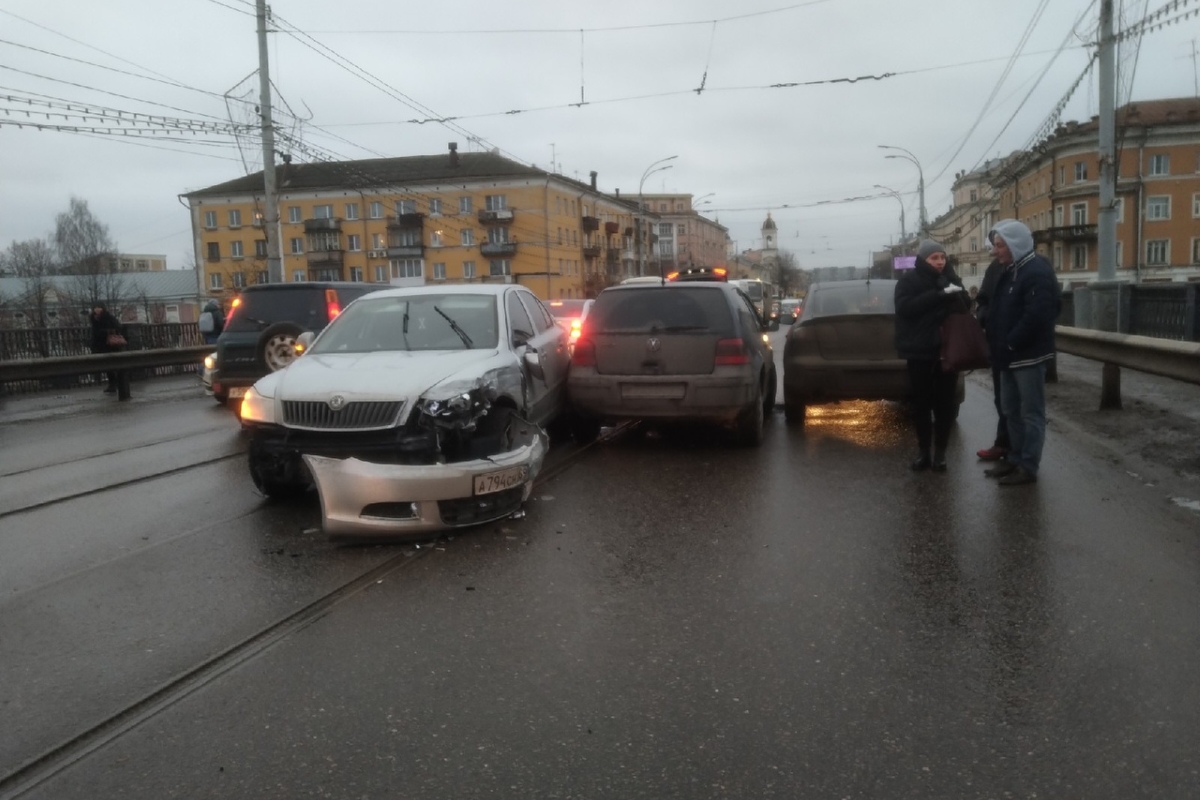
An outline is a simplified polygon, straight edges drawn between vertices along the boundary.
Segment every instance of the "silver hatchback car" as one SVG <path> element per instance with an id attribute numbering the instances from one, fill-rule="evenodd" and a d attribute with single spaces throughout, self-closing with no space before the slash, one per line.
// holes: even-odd
<path id="1" fill-rule="evenodd" d="M 595 439 L 602 422 L 632 419 L 667 421 L 698 421 L 733 425 L 741 442 L 752 447 L 762 442 L 764 417 L 774 406 L 776 379 L 772 349 L 763 332 L 765 328 L 749 298 L 734 286 L 721 282 L 686 282 L 661 285 L 635 284 L 612 287 L 601 292 L 585 321 L 574 349 L 568 380 L 568 394 L 573 431 L 579 441 Z"/>

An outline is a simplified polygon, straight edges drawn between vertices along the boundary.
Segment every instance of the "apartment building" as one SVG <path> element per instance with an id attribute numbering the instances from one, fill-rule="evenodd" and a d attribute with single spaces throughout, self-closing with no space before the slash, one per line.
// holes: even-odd
<path id="1" fill-rule="evenodd" d="M 1200 280 L 1200 98 L 1181 98 L 1130 103 L 1118 109 L 1116 119 L 1118 154 L 1116 257 L 1118 279 L 1143 282 Z M 1098 118 L 1085 123 L 1067 122 L 1039 147 L 1011 161 L 991 183 L 999 195 L 999 216 L 1021 219 L 1032 229 L 1038 249 L 1049 258 L 1067 287 L 1082 286 L 1096 278 L 1098 267 L 1098 221 L 1099 201 Z"/>
<path id="2" fill-rule="evenodd" d="M 590 296 L 632 270 L 632 237 L 637 204 L 599 192 L 593 171 L 590 185 L 513 161 L 493 152 L 461 153 L 453 143 L 446 154 L 327 163 L 289 164 L 277 166 L 280 243 L 285 281 L 336 280 L 378 282 L 401 286 L 439 283 L 520 282 L 545 299 Z M 268 280 L 262 172 L 185 194 L 191 210 L 195 252 L 205 290 L 212 296 Z"/>
<path id="3" fill-rule="evenodd" d="M 979 286 L 991 258 L 986 235 L 999 218 L 1000 202 L 999 194 L 991 183 L 1009 159 L 997 159 L 986 163 L 977 170 L 957 173 L 952 189 L 952 204 L 949 210 L 930 223 L 929 237 L 943 244 L 947 250 L 947 255 L 957 259 L 956 270 L 967 288 Z"/>
<path id="4" fill-rule="evenodd" d="M 646 255 L 647 271 L 657 273 L 660 266 L 665 273 L 682 268 L 701 266 L 709 267 L 725 265 L 726 261 L 727 228 L 701 215 L 695 208 L 693 194 L 642 194 L 639 199 L 647 213 L 658 216 L 651 233 L 656 237 Z"/>

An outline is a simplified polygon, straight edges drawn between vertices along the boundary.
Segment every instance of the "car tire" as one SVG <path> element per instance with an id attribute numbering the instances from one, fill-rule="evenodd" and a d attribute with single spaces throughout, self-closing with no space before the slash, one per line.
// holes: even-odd
<path id="1" fill-rule="evenodd" d="M 249 458 L 249 469 L 253 483 L 257 489 L 271 501 L 278 502 L 298 499 L 306 493 L 308 487 L 302 482 L 283 479 L 258 455 L 254 451 L 252 446 Z"/>
<path id="2" fill-rule="evenodd" d="M 227 405 L 229 398 L 227 392 L 223 392 L 219 393 L 214 393 L 212 396 L 217 403 L 222 406 Z"/>
<path id="3" fill-rule="evenodd" d="M 590 444 L 598 438 L 601 426 L 599 420 L 574 413 L 570 413 L 568 422 L 573 439 L 580 445 Z"/>
<path id="4" fill-rule="evenodd" d="M 298 325 L 290 322 L 280 322 L 272 325 L 263 331 L 256 346 L 256 352 L 259 363 L 268 373 L 277 371 L 289 365 L 296 358 L 295 347 L 296 339 L 305 330 Z"/>
<path id="5" fill-rule="evenodd" d="M 739 415 L 737 422 L 737 437 L 740 444 L 746 447 L 758 447 L 763 443 L 765 415 L 764 410 L 764 399 L 760 396 Z"/>
<path id="6" fill-rule="evenodd" d="M 770 415 L 773 411 L 776 403 L 777 385 L 777 378 L 775 370 L 771 369 L 768 380 L 767 391 L 763 399 L 763 409 L 765 415 Z"/>
<path id="7" fill-rule="evenodd" d="M 803 425 L 805 421 L 807 406 L 805 403 L 797 401 L 787 401 L 785 395 L 785 415 L 788 423 L 798 425 Z"/>

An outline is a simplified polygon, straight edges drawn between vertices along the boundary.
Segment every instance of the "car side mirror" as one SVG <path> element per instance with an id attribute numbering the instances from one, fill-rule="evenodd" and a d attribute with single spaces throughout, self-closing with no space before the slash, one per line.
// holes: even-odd
<path id="1" fill-rule="evenodd" d="M 512 346 L 514 349 L 520 347 L 527 346 L 529 342 L 533 337 L 533 333 L 518 329 L 514 329 L 512 332 Z"/>
<path id="2" fill-rule="evenodd" d="M 316 337 L 315 333 L 311 331 L 305 331 L 299 335 L 296 339 L 295 347 L 297 356 L 303 355 L 311 346 Z"/>
<path id="3" fill-rule="evenodd" d="M 523 355 L 523 361 L 530 374 L 535 378 L 540 380 L 544 380 L 544 371 L 541 362 L 540 355 L 534 350 L 527 350 Z"/>

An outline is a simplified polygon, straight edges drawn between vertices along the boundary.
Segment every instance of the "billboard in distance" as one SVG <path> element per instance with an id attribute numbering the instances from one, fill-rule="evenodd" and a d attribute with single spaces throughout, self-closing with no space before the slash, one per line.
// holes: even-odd
<path id="1" fill-rule="evenodd" d="M 901 256 L 893 258 L 893 269 L 898 270 L 913 269 L 915 266 L 916 256 Z"/>

